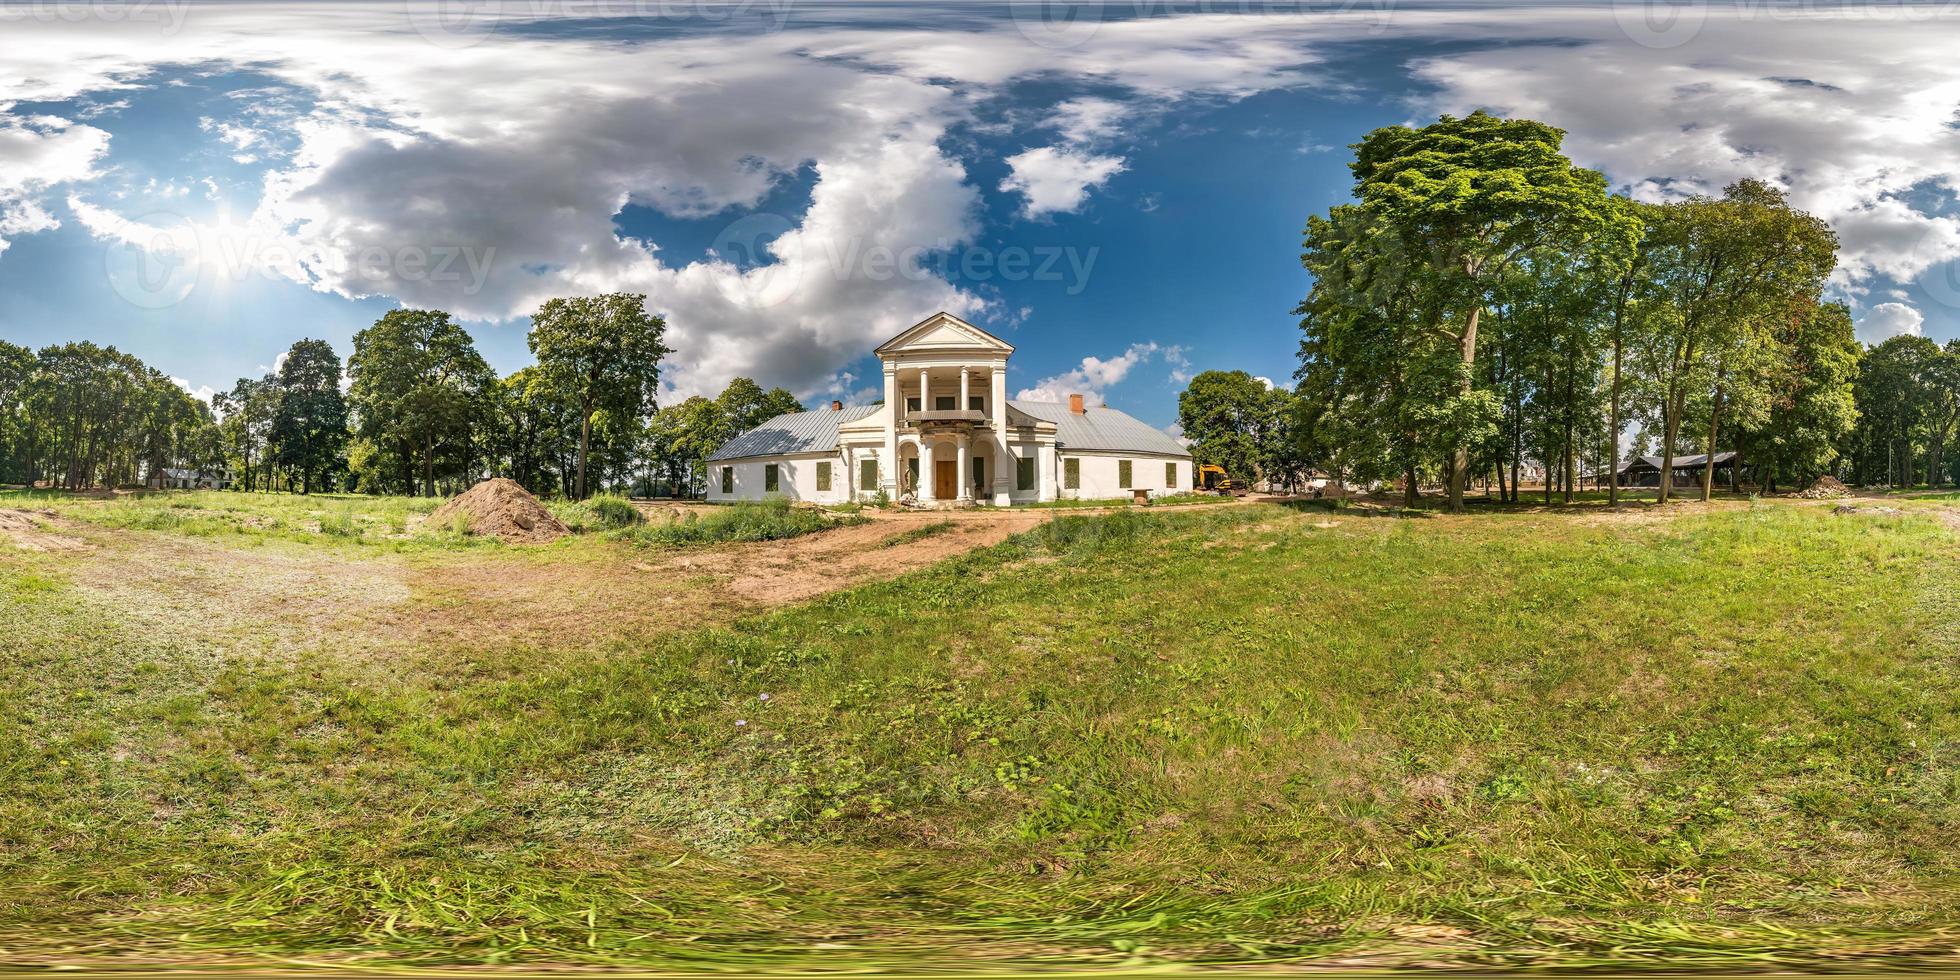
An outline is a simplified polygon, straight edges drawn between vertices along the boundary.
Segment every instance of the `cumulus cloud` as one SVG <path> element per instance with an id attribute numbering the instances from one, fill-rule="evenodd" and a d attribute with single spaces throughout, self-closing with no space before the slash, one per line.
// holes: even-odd
<path id="1" fill-rule="evenodd" d="M 1897 302 L 1886 302 L 1875 305 L 1860 318 L 1857 324 L 1857 333 L 1860 339 L 1869 344 L 1875 344 L 1896 336 L 1921 336 L 1924 317 L 1920 311 L 1909 305 Z"/>
<path id="2" fill-rule="evenodd" d="M 1006 158 L 1011 174 L 1000 183 L 1000 191 L 1024 194 L 1023 215 L 1032 218 L 1057 213 L 1073 213 L 1081 207 L 1089 192 L 1126 168 L 1122 157 L 1097 155 L 1068 146 L 1044 146 L 1030 149 Z"/>
<path id="3" fill-rule="evenodd" d="M 192 396 L 208 405 L 212 404 L 217 393 L 211 385 L 194 385 L 186 379 L 172 376 L 170 381 Z"/>
<path id="4" fill-rule="evenodd" d="M 60 117 L 41 115 L 25 118 L 7 113 L 8 105 L 0 102 L 0 253 L 10 246 L 10 237 L 51 230 L 61 224 L 36 197 L 50 188 L 93 177 L 97 160 L 106 152 L 109 134 L 92 126 L 76 124 Z"/>
<path id="5" fill-rule="evenodd" d="M 235 231 L 256 244 L 264 267 L 323 292 L 380 297 L 492 320 L 524 315 L 546 296 L 614 289 L 642 290 L 671 323 L 670 394 L 714 390 L 737 372 L 808 394 L 833 386 L 838 367 L 935 308 L 977 317 L 987 302 L 923 269 L 920 254 L 973 241 L 980 197 L 951 138 L 980 102 L 1036 77 L 1098 94 L 1065 96 L 1039 120 L 1057 139 L 1011 156 L 1005 192 L 1020 195 L 1030 217 L 1073 211 L 1127 164 L 1118 144 L 1138 119 L 1187 99 L 1231 100 L 1275 89 L 1347 83 L 1317 75 L 1318 45 L 1450 39 L 1451 48 L 1409 66 L 1431 89 L 1412 106 L 1419 115 L 1484 106 L 1543 118 L 1569 129 L 1568 150 L 1645 198 L 1714 191 L 1741 175 L 1770 178 L 1837 228 L 1846 246 L 1839 284 L 1855 291 L 1884 276 L 1899 280 L 1960 256 L 1960 220 L 1925 202 L 1960 193 L 1960 130 L 1950 125 L 1960 86 L 1948 25 L 1902 15 L 1709 11 L 1699 35 L 1672 49 L 1634 43 L 1608 7 L 1412 8 L 1384 21 L 1369 11 L 1145 17 L 1105 23 L 1072 47 L 1031 46 L 1006 17 L 960 31 L 875 28 L 838 21 L 765 33 L 665 34 L 632 40 L 520 30 L 517 5 L 504 4 L 505 28 L 476 46 L 434 46 L 398 22 L 331 6 L 205 5 L 174 34 L 135 24 L 24 21 L 12 27 L 0 88 L 19 103 L 108 98 L 149 83 L 161 65 L 248 66 L 289 95 L 282 119 L 213 119 L 213 143 L 271 161 L 255 211 Z M 0 238 L 54 226 L 48 191 L 92 175 L 107 137 L 86 125 L 0 114 Z M 617 233 L 614 218 L 629 203 L 679 218 L 728 220 L 715 255 L 679 257 Z M 786 216 L 747 214 L 795 173 L 815 175 L 808 209 Z M 484 275 L 437 278 L 403 251 L 470 248 Z M 112 239 L 141 232 L 92 211 L 90 229 Z"/>
<path id="6" fill-rule="evenodd" d="M 1160 345 L 1155 342 L 1144 342 L 1131 345 L 1118 355 L 1107 358 L 1086 355 L 1075 368 L 1057 375 L 1041 379 L 1032 386 L 1020 390 L 1015 397 L 1019 400 L 1056 402 L 1066 402 L 1070 395 L 1081 394 L 1088 405 L 1103 405 L 1105 390 L 1123 381 L 1131 372 L 1160 351 Z"/>
<path id="7" fill-rule="evenodd" d="M 1639 197 L 1652 200 L 1718 192 L 1743 177 L 1761 177 L 1787 190 L 1793 204 L 1831 222 L 1843 244 L 1836 283 L 1857 293 L 1878 275 L 1907 281 L 1933 265 L 1960 257 L 1960 220 L 1907 202 L 1916 190 L 1953 200 L 1960 187 L 1960 128 L 1952 124 L 1960 99 L 1960 63 L 1950 56 L 1953 13 L 1872 6 L 1841 12 L 1787 12 L 1710 6 L 1697 32 L 1676 46 L 1635 43 L 1613 18 L 1580 8 L 1555 11 L 1534 7 L 1531 22 L 1509 12 L 1492 18 L 1477 32 L 1523 42 L 1421 59 L 1413 66 L 1417 77 L 1438 87 L 1419 103 L 1425 111 L 1465 112 L 1478 107 L 1550 121 L 1568 130 L 1567 151 L 1582 163 L 1602 169 Z"/>
<path id="8" fill-rule="evenodd" d="M 1188 356 L 1187 348 L 1181 345 L 1171 345 L 1165 347 L 1162 352 L 1165 362 L 1170 366 L 1169 379 L 1173 384 L 1183 384 L 1188 382 L 1193 375 L 1191 362 Z"/>

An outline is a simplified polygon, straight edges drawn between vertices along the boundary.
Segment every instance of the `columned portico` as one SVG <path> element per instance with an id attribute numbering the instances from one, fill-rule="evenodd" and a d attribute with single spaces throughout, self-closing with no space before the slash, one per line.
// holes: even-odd
<path id="1" fill-rule="evenodd" d="M 919 450 L 920 470 L 915 489 L 918 500 L 922 503 L 931 503 L 936 500 L 934 482 L 934 475 L 936 471 L 936 455 L 934 451 L 934 440 L 926 437 L 919 440 Z"/>
<path id="2" fill-rule="evenodd" d="M 784 414 L 737 437 L 711 457 L 710 500 L 787 498 L 821 504 L 884 502 L 901 506 L 938 507 L 1005 506 L 1068 498 L 1127 499 L 1139 491 L 1162 495 L 1189 485 L 1190 455 L 1167 435 L 1113 409 L 1033 399 L 1010 402 L 1006 378 L 1012 345 L 945 312 L 916 323 L 876 349 L 883 373 L 883 399 L 875 404 L 850 406 L 834 400 L 828 409 Z"/>
<path id="3" fill-rule="evenodd" d="M 963 504 L 972 504 L 972 495 L 970 435 L 963 432 L 956 435 L 957 465 L 955 476 L 957 483 L 957 492 L 956 501 Z"/>

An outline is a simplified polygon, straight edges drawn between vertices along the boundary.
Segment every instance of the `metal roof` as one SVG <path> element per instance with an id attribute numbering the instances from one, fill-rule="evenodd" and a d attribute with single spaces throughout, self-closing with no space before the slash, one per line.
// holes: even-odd
<path id="1" fill-rule="evenodd" d="M 1647 455 L 1621 465 L 1618 472 L 1624 473 L 1638 465 L 1645 469 L 1659 470 L 1663 459 L 1659 455 Z M 1678 470 L 1703 467 L 1705 458 L 1704 454 L 1676 456 L 1672 462 L 1673 468 Z M 1714 462 L 1717 467 L 1729 462 L 1736 456 L 1733 451 L 1715 453 Z"/>
<path id="2" fill-rule="evenodd" d="M 1104 406 L 1088 407 L 1083 415 L 1074 415 L 1064 403 L 1010 400 L 1009 407 L 1030 417 L 1057 426 L 1057 448 L 1064 451 L 1127 452 L 1189 457 L 1189 451 L 1170 435 L 1120 411 Z M 836 451 L 839 446 L 838 427 L 874 414 L 879 406 L 853 406 L 836 411 L 825 409 L 778 416 L 733 439 L 709 457 L 709 461 Z"/>
<path id="3" fill-rule="evenodd" d="M 849 406 L 840 410 L 822 409 L 778 416 L 729 441 L 707 459 L 714 461 L 751 457 L 835 451 L 839 445 L 838 430 L 840 425 L 860 420 L 876 412 L 879 406 Z"/>
<path id="4" fill-rule="evenodd" d="M 1032 417 L 1056 425 L 1058 450 L 1069 451 L 1134 452 L 1190 457 L 1189 451 L 1172 436 L 1118 410 L 1104 406 L 1088 407 L 1083 415 L 1072 414 L 1067 405 L 1059 402 L 1009 400 L 1009 406 Z"/>

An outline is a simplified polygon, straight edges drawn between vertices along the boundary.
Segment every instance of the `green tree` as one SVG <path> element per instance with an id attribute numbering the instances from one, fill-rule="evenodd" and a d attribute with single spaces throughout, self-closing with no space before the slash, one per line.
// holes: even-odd
<path id="1" fill-rule="evenodd" d="M 613 293 L 600 296 L 548 300 L 534 315 L 528 344 L 538 363 L 538 384 L 576 404 L 580 421 L 574 495 L 581 500 L 587 495 L 587 463 L 595 415 L 603 411 L 622 424 L 635 423 L 654 408 L 660 359 L 670 352 L 661 342 L 666 327 L 663 319 L 644 310 L 644 294 Z"/>
<path id="2" fill-rule="evenodd" d="M 1179 422 L 1185 438 L 1191 441 L 1191 452 L 1197 463 L 1222 466 L 1239 485 L 1250 485 L 1265 477 L 1280 425 L 1279 410 L 1282 405 L 1266 383 L 1241 370 L 1223 371 L 1212 370 L 1196 374 L 1179 397 Z"/>
<path id="3" fill-rule="evenodd" d="M 301 493 L 310 495 L 316 477 L 338 461 L 348 435 L 348 411 L 341 389 L 341 361 L 328 343 L 320 340 L 304 339 L 292 345 L 277 374 L 279 397 L 268 434 L 277 463 L 299 476 Z"/>
<path id="4" fill-rule="evenodd" d="M 469 461 L 474 417 L 484 408 L 485 394 L 495 376 L 476 349 L 470 336 L 442 311 L 395 309 L 356 335 L 348 367 L 351 383 L 348 399 L 357 435 L 389 451 L 403 468 L 419 466 L 423 493 L 435 496 L 438 460 L 459 471 Z M 404 471 L 399 483 L 412 495 L 416 490 L 415 474 Z"/>
<path id="5" fill-rule="evenodd" d="M 1354 194 L 1410 266 L 1422 268 L 1432 317 L 1426 327 L 1454 346 L 1459 362 L 1450 402 L 1436 407 L 1450 431 L 1449 507 L 1460 510 L 1470 469 L 1469 450 L 1487 431 L 1497 403 L 1475 389 L 1479 325 L 1509 267 L 1534 251 L 1591 241 L 1603 252 L 1630 252 L 1639 236 L 1638 223 L 1610 198 L 1603 175 L 1574 165 L 1560 152 L 1564 131 L 1536 121 L 1499 119 L 1480 111 L 1463 118 L 1446 116 L 1422 130 L 1398 126 L 1374 130 L 1356 148 Z"/>
<path id="6" fill-rule="evenodd" d="M 1739 429 L 1738 451 L 1745 450 L 1764 487 L 1773 492 L 1785 477 L 1803 486 L 1833 469 L 1839 457 L 1839 445 L 1856 429 L 1858 414 L 1854 388 L 1864 347 L 1856 341 L 1850 310 L 1842 304 L 1816 304 L 1784 318 L 1766 333 L 1765 342 L 1771 346 L 1770 374 L 1758 387 L 1768 400 L 1760 421 Z"/>
<path id="7" fill-rule="evenodd" d="M 1854 388 L 1857 409 L 1862 420 L 1857 478 L 1860 483 L 1881 482 L 1895 487 L 1915 484 L 1915 461 L 1923 425 L 1939 403 L 1933 381 L 1938 375 L 1937 366 L 1944 352 L 1934 341 L 1915 334 L 1892 337 L 1867 351 Z"/>
<path id="8" fill-rule="evenodd" d="M 1707 398 L 1705 452 L 1715 453 L 1725 404 L 1763 397 L 1762 382 L 1773 374 L 1774 360 L 1762 357 L 1768 331 L 1783 318 L 1815 301 L 1835 263 L 1836 238 L 1825 222 L 1789 207 L 1781 193 L 1759 181 L 1745 180 L 1729 187 L 1721 199 L 1693 198 L 1649 210 L 1651 243 L 1643 268 L 1645 301 L 1655 306 L 1643 319 L 1646 331 L 1639 356 L 1655 388 L 1653 401 L 1662 424 L 1663 473 L 1671 466 L 1692 396 Z M 1712 466 L 1704 470 L 1703 497 L 1712 491 Z M 1660 501 L 1670 497 L 1671 480 L 1661 481 Z"/>
<path id="9" fill-rule="evenodd" d="M 718 406 L 727 420 L 730 438 L 742 434 L 775 417 L 803 411 L 802 403 L 786 389 L 778 387 L 765 391 L 752 378 L 735 377 L 716 399 Z"/>

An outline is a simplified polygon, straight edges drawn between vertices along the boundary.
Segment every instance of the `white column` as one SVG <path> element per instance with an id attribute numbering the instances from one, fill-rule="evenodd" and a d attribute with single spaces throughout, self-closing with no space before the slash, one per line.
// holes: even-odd
<path id="1" fill-rule="evenodd" d="M 970 393 L 969 368 L 962 366 L 960 370 L 960 377 L 959 400 L 957 408 L 963 411 L 968 409 Z"/>
<path id="2" fill-rule="evenodd" d="M 903 405 L 896 370 L 892 365 L 886 365 L 884 372 L 886 406 L 889 412 L 889 421 L 884 430 L 884 451 L 880 463 L 880 476 L 878 488 L 862 488 L 872 492 L 882 487 L 893 501 L 898 497 L 898 456 L 897 425 L 903 411 Z"/>
<path id="3" fill-rule="evenodd" d="M 1053 444 L 1043 444 L 1038 447 L 1037 460 L 1039 500 L 1044 502 L 1055 501 L 1058 495 L 1057 453 Z"/>
<path id="4" fill-rule="evenodd" d="M 970 435 L 962 434 L 957 437 L 956 485 L 957 489 L 956 498 L 959 502 L 970 503 L 972 499 L 971 488 Z"/>
<path id="5" fill-rule="evenodd" d="M 922 412 L 933 410 L 933 404 L 930 399 L 929 382 L 929 370 L 922 368 L 920 372 L 920 388 L 921 392 L 920 403 Z"/>
<path id="6" fill-rule="evenodd" d="M 921 436 L 919 448 L 920 472 L 917 490 L 917 499 L 922 502 L 934 502 L 934 443 L 928 438 Z"/>
<path id="7" fill-rule="evenodd" d="M 996 506 L 1008 506 L 1011 502 L 1010 493 L 1014 486 L 1016 471 L 1012 455 L 1008 448 L 1008 436 L 1006 424 L 1006 395 L 1005 360 L 995 362 L 991 367 L 989 405 L 996 449 L 993 479 L 993 495 Z"/>

